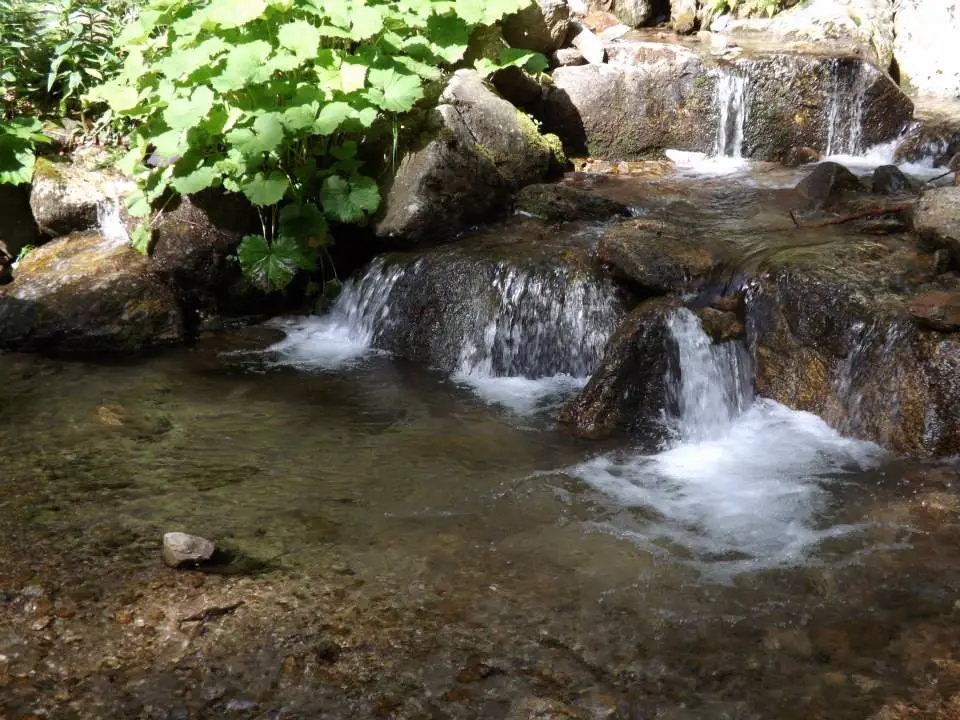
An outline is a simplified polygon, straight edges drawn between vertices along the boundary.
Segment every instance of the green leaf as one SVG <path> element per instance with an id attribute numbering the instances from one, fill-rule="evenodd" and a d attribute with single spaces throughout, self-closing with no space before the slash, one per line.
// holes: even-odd
<path id="1" fill-rule="evenodd" d="M 300 59 L 308 59 L 316 56 L 320 42 L 320 32 L 308 22 L 301 20 L 296 20 L 280 27 L 277 37 L 280 45 L 290 50 Z"/>
<path id="2" fill-rule="evenodd" d="M 269 244 L 263 236 L 248 235 L 243 238 L 238 248 L 238 257 L 244 274 L 250 282 L 266 290 L 282 289 L 288 285 L 299 269 L 312 269 L 316 263 L 296 239 L 281 235 Z"/>
<path id="3" fill-rule="evenodd" d="M 314 125 L 314 132 L 320 135 L 329 135 L 334 133 L 346 119 L 350 117 L 353 113 L 353 108 L 348 103 L 342 102 L 333 102 L 326 105 L 321 109 Z"/>
<path id="4" fill-rule="evenodd" d="M 423 95 L 422 82 L 418 76 L 411 74 L 401 74 L 392 69 L 371 69 L 369 73 L 369 81 L 373 87 L 366 94 L 369 100 L 382 109 L 393 112 L 407 112 Z"/>
<path id="5" fill-rule="evenodd" d="M 260 80 L 267 78 L 261 77 L 266 72 L 265 67 L 272 50 L 271 44 L 262 40 L 256 40 L 251 42 L 238 44 L 234 46 L 228 55 L 226 64 L 222 73 L 211 80 L 212 87 L 221 92 L 227 92 L 243 89 L 254 79 Z"/>
<path id="6" fill-rule="evenodd" d="M 171 184 L 176 191 L 183 195 L 190 195 L 211 187 L 215 186 L 219 180 L 220 174 L 214 167 L 205 166 L 196 169 L 188 175 L 173 179 Z"/>
<path id="7" fill-rule="evenodd" d="M 171 129 L 177 130 L 193 128 L 200 124 L 207 116 L 214 104 L 214 93 L 208 86 L 200 86 L 194 89 L 189 98 L 179 97 L 169 104 L 163 113 L 163 119 Z"/>
<path id="8" fill-rule="evenodd" d="M 277 204 L 285 195 L 290 185 L 287 176 L 279 171 L 273 171 L 267 176 L 259 172 L 251 179 L 245 183 L 241 184 L 241 189 L 245 196 L 256 206 L 268 206 Z"/>
<path id="9" fill-rule="evenodd" d="M 294 106 L 286 109 L 281 118 L 281 122 L 287 130 L 296 131 L 304 129 L 313 126 L 317 118 L 317 114 L 319 107 L 319 103 L 315 102 Z"/>
<path id="10" fill-rule="evenodd" d="M 151 206 L 144 190 L 139 187 L 131 193 L 126 200 L 126 206 L 129 214 L 133 217 L 146 217 L 150 215 L 151 210 Z"/>
<path id="11" fill-rule="evenodd" d="M 372 6 L 357 5 L 352 8 L 350 16 L 351 20 L 351 38 L 356 41 L 364 40 L 373 36 L 380 32 L 383 27 L 383 19 L 379 7 Z"/>
<path id="12" fill-rule="evenodd" d="M 364 88 L 366 81 L 367 65 L 362 63 L 348 62 L 344 62 L 340 69 L 341 83 L 343 92 L 350 93 Z"/>
<path id="13" fill-rule="evenodd" d="M 141 223 L 135 228 L 131 234 L 130 239 L 132 247 L 138 252 L 142 254 L 147 254 L 152 238 L 152 231 L 149 223 L 145 221 Z"/>
<path id="14" fill-rule="evenodd" d="M 320 196 L 325 214 L 335 220 L 345 223 L 351 223 L 359 221 L 365 218 L 367 214 L 375 211 L 380 204 L 380 195 L 376 183 L 372 178 L 360 176 L 349 180 L 337 175 L 333 175 L 325 179 L 321 189 Z"/>
<path id="15" fill-rule="evenodd" d="M 322 212 L 315 204 L 308 202 L 301 205 L 291 204 L 284 207 L 280 212 L 279 227 L 281 235 L 297 239 L 311 247 L 318 247 L 326 243 L 329 239 L 329 230 L 327 222 Z"/>
<path id="16" fill-rule="evenodd" d="M 213 0 L 208 7 L 205 19 L 223 29 L 241 27 L 262 16 L 268 6 L 266 0 Z"/>
<path id="17" fill-rule="evenodd" d="M 284 128 L 281 115 L 277 113 L 270 113 L 256 117 L 252 128 L 236 128 L 225 135 L 226 140 L 240 152 L 246 155 L 255 155 L 276 150 L 284 139 Z"/>

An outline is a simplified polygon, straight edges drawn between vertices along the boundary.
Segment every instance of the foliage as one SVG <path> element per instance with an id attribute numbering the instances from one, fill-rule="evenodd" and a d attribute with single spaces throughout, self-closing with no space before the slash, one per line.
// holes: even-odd
<path id="1" fill-rule="evenodd" d="M 50 142 L 41 132 L 42 125 L 37 119 L 16 118 L 10 121 L 0 121 L 0 184 L 10 184 L 14 185 L 31 182 L 35 161 L 35 145 Z"/>
<path id="2" fill-rule="evenodd" d="M 364 223 L 377 208 L 381 199 L 375 179 L 363 173 L 359 156 L 375 122 L 382 117 L 393 123 L 423 98 L 427 84 L 442 80 L 444 70 L 462 59 L 475 26 L 491 24 L 527 5 L 530 0 L 149 0 L 118 40 L 127 55 L 118 76 L 95 90 L 92 97 L 106 101 L 115 114 L 139 123 L 122 169 L 137 177 L 139 189 L 128 205 L 132 215 L 148 218 L 172 191 L 189 195 L 214 186 L 242 193 L 260 210 L 264 234 L 244 238 L 237 255 L 249 279 L 268 290 L 285 287 L 299 269 L 312 269 L 330 237 L 329 223 Z M 533 53 L 513 53 L 500 61 L 518 65 L 531 60 Z M 146 224 L 134 240 L 145 251 L 150 235 Z M 162 161 L 149 168 L 144 162 L 148 154 Z"/>
<path id="3" fill-rule="evenodd" d="M 742 17 L 765 16 L 770 17 L 783 10 L 787 4 L 787 0 L 711 0 L 710 10 L 711 16 L 717 16 L 726 12 L 736 13 Z"/>

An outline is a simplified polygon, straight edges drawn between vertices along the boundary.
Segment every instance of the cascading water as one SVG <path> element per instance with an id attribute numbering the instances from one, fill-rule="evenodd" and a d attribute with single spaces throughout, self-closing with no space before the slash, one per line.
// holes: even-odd
<path id="1" fill-rule="evenodd" d="M 868 89 L 867 77 L 858 63 L 852 64 L 853 70 L 848 69 L 851 64 L 835 57 L 829 64 L 832 91 L 827 106 L 827 129 L 826 156 L 847 155 L 856 155 L 864 151 L 863 142 L 863 109 L 865 105 L 865 95 Z"/>
<path id="2" fill-rule="evenodd" d="M 517 410 L 535 409 L 543 399 L 582 385 L 600 362 L 606 342 L 621 316 L 613 283 L 581 275 L 564 266 L 525 268 L 482 260 L 478 261 L 450 255 L 418 260 L 406 265 L 388 265 L 379 259 L 356 279 L 347 282 L 335 306 L 324 316 L 285 322 L 282 326 L 288 336 L 269 350 L 283 363 L 307 367 L 336 367 L 376 350 L 391 351 L 451 373 L 455 379 L 476 389 L 483 396 Z"/>
<path id="3" fill-rule="evenodd" d="M 748 77 L 731 67 L 722 66 L 717 70 L 716 97 L 719 119 L 713 154 L 718 157 L 742 158 L 742 148 L 744 137 L 744 129 L 747 118 Z"/>
<path id="4" fill-rule="evenodd" d="M 706 573 L 721 577 L 748 569 L 798 563 L 823 539 L 851 531 L 847 526 L 820 526 L 817 516 L 827 497 L 821 479 L 824 474 L 839 474 L 870 465 L 880 454 L 876 446 L 843 438 L 815 415 L 792 411 L 772 401 L 752 399 L 750 356 L 740 343 L 712 344 L 694 313 L 680 309 L 668 322 L 677 357 L 668 379 L 674 393 L 674 416 L 666 419 L 675 431 L 675 444 L 655 455 L 627 451 L 601 456 L 567 470 L 623 507 L 638 510 L 631 520 L 619 514 L 615 523 L 602 528 L 625 537 L 651 552 L 687 559 Z"/>

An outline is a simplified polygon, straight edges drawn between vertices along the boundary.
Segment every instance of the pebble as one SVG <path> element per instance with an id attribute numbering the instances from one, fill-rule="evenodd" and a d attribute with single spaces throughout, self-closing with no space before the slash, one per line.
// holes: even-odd
<path id="1" fill-rule="evenodd" d="M 215 543 L 205 538 L 180 532 L 170 532 L 163 535 L 163 543 L 162 558 L 165 564 L 172 568 L 191 567 L 211 559 L 215 550 Z"/>

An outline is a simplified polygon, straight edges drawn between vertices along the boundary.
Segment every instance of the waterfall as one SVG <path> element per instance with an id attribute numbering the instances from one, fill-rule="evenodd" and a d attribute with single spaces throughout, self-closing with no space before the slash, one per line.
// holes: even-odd
<path id="1" fill-rule="evenodd" d="M 97 226 L 103 238 L 109 242 L 121 245 L 129 243 L 130 239 L 120 215 L 119 200 L 112 198 L 107 198 L 97 204 Z"/>
<path id="2" fill-rule="evenodd" d="M 828 66 L 831 79 L 831 92 L 827 107 L 827 129 L 826 156 L 843 155 L 855 155 L 863 151 L 863 111 L 865 104 L 865 95 L 868 89 L 868 79 L 858 63 L 844 63 L 842 59 L 835 58 L 830 61 Z"/>
<path id="3" fill-rule="evenodd" d="M 727 66 L 721 66 L 717 71 L 716 94 L 716 103 L 719 115 L 719 119 L 713 154 L 720 157 L 742 158 L 742 148 L 744 136 L 744 128 L 747 116 L 748 77 Z"/>
<path id="4" fill-rule="evenodd" d="M 613 282 L 582 274 L 563 264 L 541 264 L 525 267 L 451 253 L 432 253 L 412 262 L 388 264 L 377 259 L 362 274 L 346 283 L 334 307 L 326 315 L 283 322 L 287 338 L 271 348 L 283 360 L 303 365 L 336 366 L 374 350 L 384 350 L 451 373 L 468 381 L 492 378 L 520 378 L 532 380 L 557 376 L 585 379 L 599 365 L 606 343 L 622 315 Z"/>
<path id="5" fill-rule="evenodd" d="M 668 327 L 677 349 L 677 368 L 672 368 L 668 380 L 676 415 L 672 420 L 677 434 L 683 441 L 695 442 L 718 439 L 729 429 L 734 420 L 742 415 L 752 402 L 751 361 L 745 347 L 737 342 L 714 344 L 704 331 L 698 317 L 686 308 L 673 313 L 668 322 Z"/>

